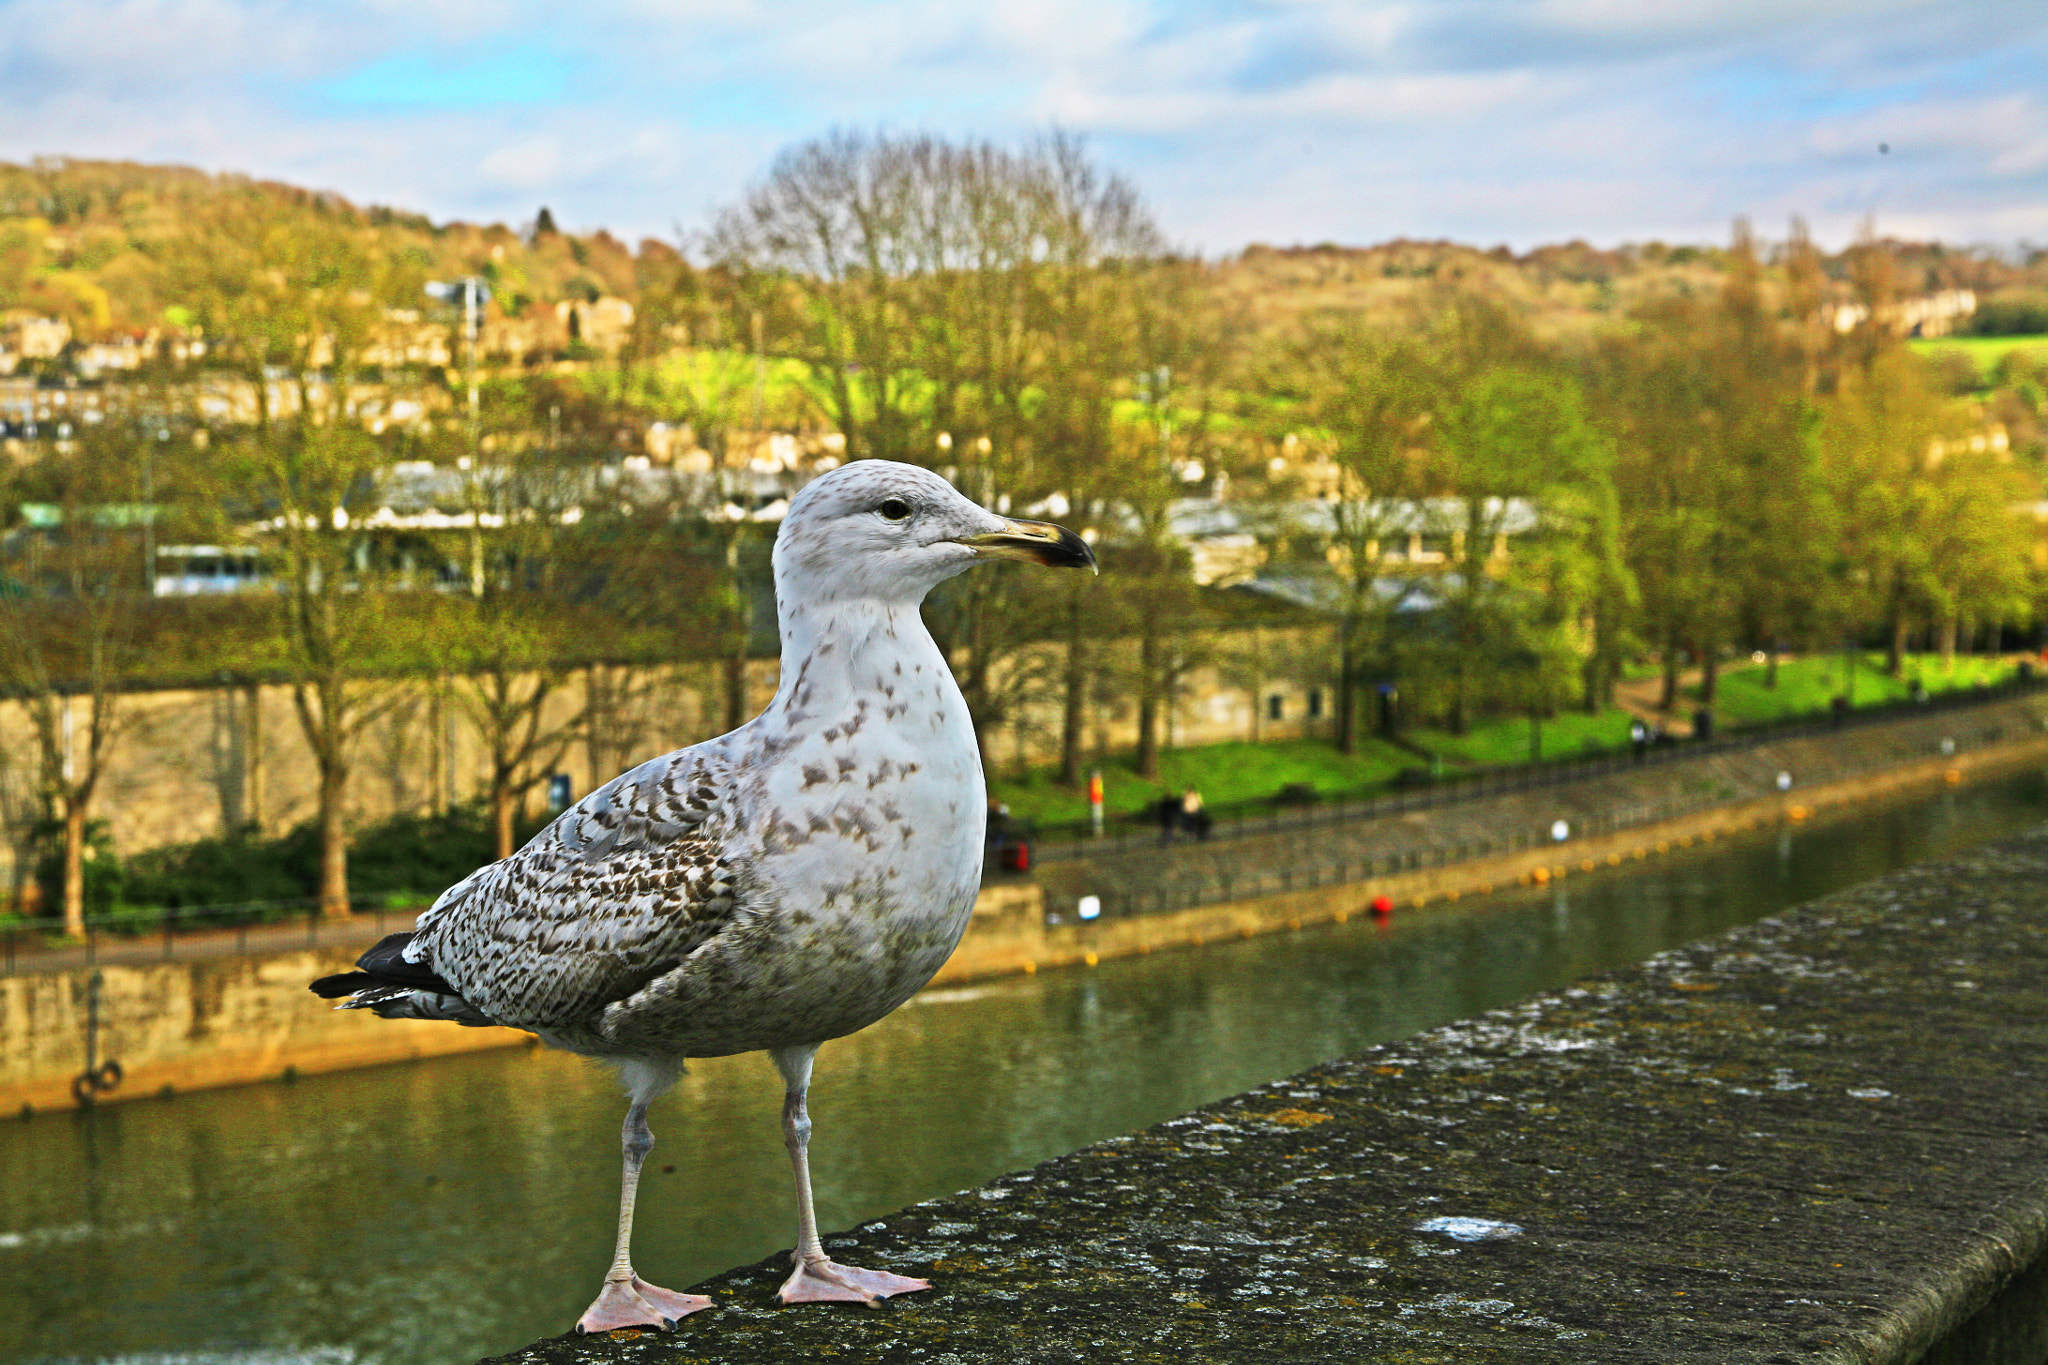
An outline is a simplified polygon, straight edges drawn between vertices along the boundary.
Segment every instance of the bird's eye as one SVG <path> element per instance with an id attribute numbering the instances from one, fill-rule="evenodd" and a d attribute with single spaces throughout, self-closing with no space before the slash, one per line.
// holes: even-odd
<path id="1" fill-rule="evenodd" d="M 884 518 L 891 521 L 903 521 L 911 515 L 911 506 L 902 499 L 890 498 L 879 503 L 874 510 Z"/>

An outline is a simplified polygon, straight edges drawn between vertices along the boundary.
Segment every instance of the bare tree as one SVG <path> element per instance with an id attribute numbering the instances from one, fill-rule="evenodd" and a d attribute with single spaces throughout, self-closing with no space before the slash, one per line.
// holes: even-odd
<path id="1" fill-rule="evenodd" d="M 66 934 L 80 936 L 85 930 L 85 856 L 91 811 L 124 723 L 121 690 L 137 660 L 144 570 L 141 526 L 155 509 L 137 503 L 132 461 L 116 433 L 97 434 L 71 453 L 52 453 L 33 467 L 11 471 L 10 501 L 25 513 L 10 539 L 11 555 L 0 597 L 0 685 L 21 700 L 34 736 L 36 787 L 61 840 L 60 910 Z"/>
<path id="2" fill-rule="evenodd" d="M 821 406 L 843 435 L 848 457 L 877 456 L 923 463 L 948 473 L 966 493 L 996 508 L 1036 505 L 1053 494 L 1086 522 L 1107 512 L 1099 465 L 1115 451 L 1116 405 L 1138 371 L 1174 362 L 1146 345 L 1142 302 L 1160 282 L 1161 237 L 1128 181 L 1095 168 L 1074 138 L 1052 133 L 1013 151 L 988 143 L 839 132 L 784 153 L 761 184 L 719 218 L 709 245 L 776 353 L 805 363 Z M 1051 623 L 1023 609 L 1027 590 L 997 573 L 950 585 L 931 604 L 933 628 L 953 659 L 979 732 L 1007 721 L 1012 657 Z M 1085 646 L 1071 628 L 1065 767 L 1075 777 Z"/>

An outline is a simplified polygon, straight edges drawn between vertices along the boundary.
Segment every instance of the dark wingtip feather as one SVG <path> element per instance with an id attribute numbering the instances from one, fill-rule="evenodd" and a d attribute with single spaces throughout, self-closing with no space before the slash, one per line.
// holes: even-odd
<path id="1" fill-rule="evenodd" d="M 334 999 L 354 994 L 377 983 L 377 979 L 367 972 L 354 971 L 320 978 L 310 984 L 309 989 L 323 999 Z"/>
<path id="2" fill-rule="evenodd" d="M 404 961 L 403 951 L 415 934 L 409 931 L 388 935 L 360 957 L 357 971 L 324 977 L 311 983 L 310 990 L 323 998 L 332 999 L 355 994 L 372 986 L 393 986 L 457 996 L 458 991 L 428 965 Z"/>

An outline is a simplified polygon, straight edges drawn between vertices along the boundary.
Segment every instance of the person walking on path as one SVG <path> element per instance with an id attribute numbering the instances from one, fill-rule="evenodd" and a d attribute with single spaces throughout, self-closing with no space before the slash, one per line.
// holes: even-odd
<path id="1" fill-rule="evenodd" d="M 1182 801 L 1169 792 L 1162 795 L 1155 808 L 1160 827 L 1162 844 L 1171 843 L 1181 822 Z"/>
<path id="2" fill-rule="evenodd" d="M 1179 803 L 1179 821 L 1182 828 L 1193 835 L 1198 840 L 1206 840 L 1210 833 L 1212 822 L 1204 808 L 1201 796 L 1195 788 L 1189 787 L 1184 792 Z"/>

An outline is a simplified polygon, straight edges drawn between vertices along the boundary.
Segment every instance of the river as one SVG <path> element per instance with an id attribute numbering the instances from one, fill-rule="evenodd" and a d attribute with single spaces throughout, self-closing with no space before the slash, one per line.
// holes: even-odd
<path id="1" fill-rule="evenodd" d="M 536 1048 L 490 1052 L 0 1123 L 0 1362 L 118 1361 L 133 1365 L 460 1365 L 566 1329 L 595 1292 L 609 1259 L 618 1175 L 619 1088 L 605 1069 Z M 878 1026 L 823 1050 L 813 1095 L 813 1157 L 822 1225 L 843 1227 L 1137 1127 L 1340 1054 L 1476 1013 L 1743 923 L 1919 860 L 1954 852 L 2048 817 L 2048 780 L 2034 772 L 1859 811 L 1851 820 L 1757 834 L 1535 888 L 1370 920 L 927 993 Z M 657 1137 L 636 1220 L 635 1268 L 674 1289 L 790 1244 L 794 1218 L 779 1130 L 779 1083 L 762 1056 L 701 1062 L 652 1116 Z"/>

